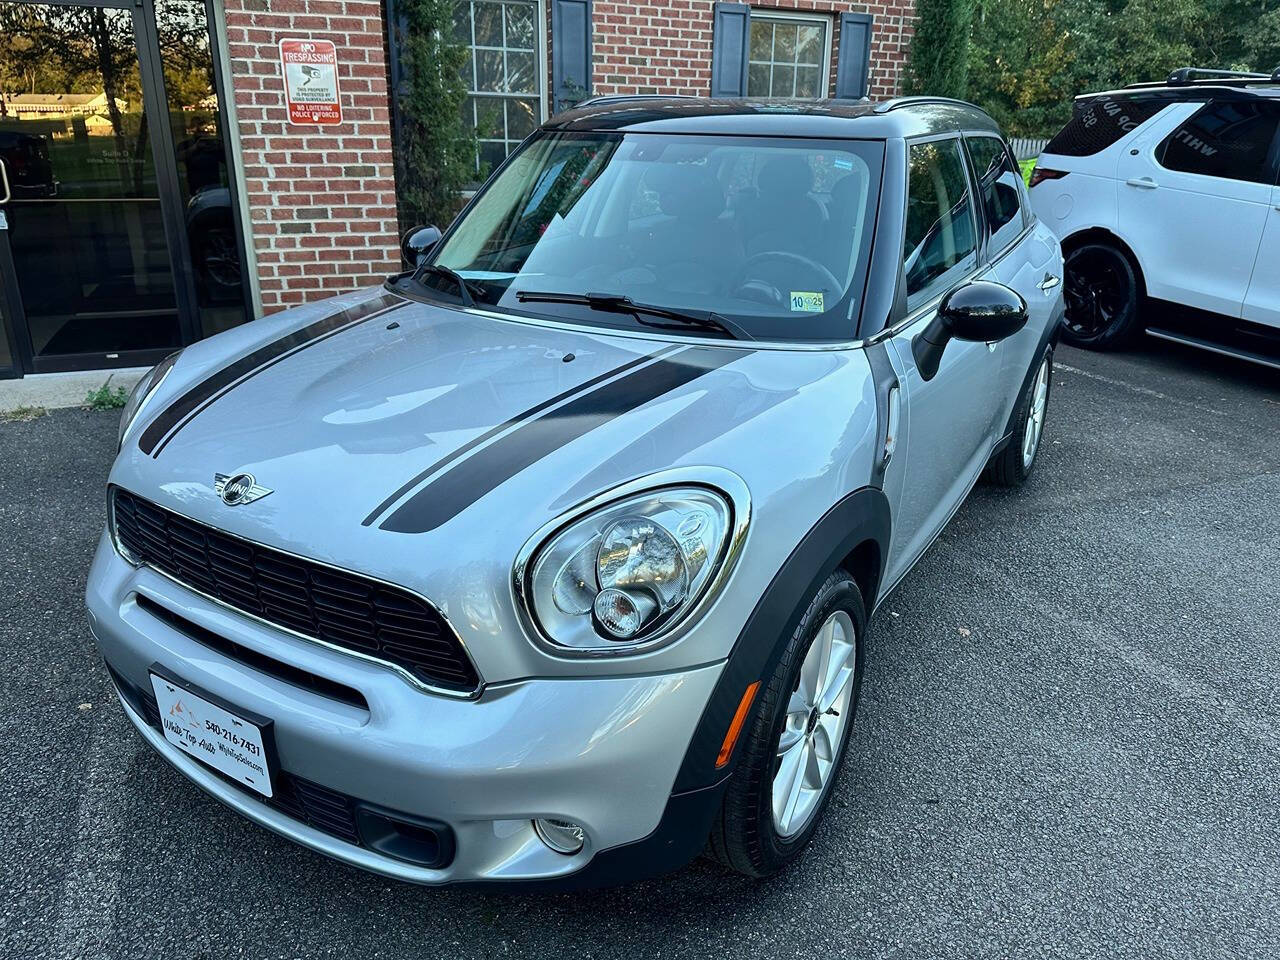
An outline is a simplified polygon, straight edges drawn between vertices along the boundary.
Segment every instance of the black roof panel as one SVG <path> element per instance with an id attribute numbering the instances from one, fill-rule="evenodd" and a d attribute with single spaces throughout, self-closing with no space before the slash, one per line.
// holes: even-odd
<path id="1" fill-rule="evenodd" d="M 922 136 L 962 130 L 1000 132 L 994 120 L 978 107 L 966 103 L 932 98 L 907 98 L 876 103 L 865 100 L 827 100 L 813 101 L 634 96 L 597 98 L 549 119 L 545 129 L 572 131 L 620 131 L 791 137 L 825 139 L 879 139 Z"/>

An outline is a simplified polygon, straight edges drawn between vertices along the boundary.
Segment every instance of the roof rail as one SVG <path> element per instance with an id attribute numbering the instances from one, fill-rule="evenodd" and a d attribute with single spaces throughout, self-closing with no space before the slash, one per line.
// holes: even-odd
<path id="1" fill-rule="evenodd" d="M 600 95 L 587 98 L 573 105 L 572 109 L 587 106 L 613 102 L 642 100 L 700 99 L 696 95 L 680 94 L 612 94 L 610 95 Z"/>
<path id="2" fill-rule="evenodd" d="M 929 96 L 906 96 L 894 98 L 878 104 L 874 107 L 874 112 L 881 114 L 890 112 L 894 110 L 907 107 L 934 103 L 956 105 L 977 109 L 985 113 L 986 111 L 969 102 L 953 98 L 938 96 Z"/>
<path id="3" fill-rule="evenodd" d="M 1229 86 L 1231 81 L 1258 82 L 1268 83 L 1275 82 L 1280 75 L 1280 69 L 1271 74 L 1242 71 L 1234 71 L 1195 67 L 1183 67 L 1172 71 L 1165 82 L 1166 86 L 1185 86 L 1200 82 L 1226 81 Z"/>

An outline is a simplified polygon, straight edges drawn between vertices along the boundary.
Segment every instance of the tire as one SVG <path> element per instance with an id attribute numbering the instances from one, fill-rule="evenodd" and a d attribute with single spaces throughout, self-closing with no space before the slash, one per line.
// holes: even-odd
<path id="1" fill-rule="evenodd" d="M 1142 291 L 1138 271 L 1129 256 L 1117 246 L 1103 242 L 1084 244 L 1067 254 L 1065 265 L 1065 285 L 1066 315 L 1063 322 L 1062 339 L 1075 346 L 1098 350 L 1114 349 L 1124 344 L 1137 329 Z"/>
<path id="2" fill-rule="evenodd" d="M 801 619 L 763 693 L 757 714 L 738 745 L 741 755 L 714 824 L 709 843 L 710 853 L 726 866 L 748 876 L 763 877 L 776 873 L 798 859 L 813 835 L 834 790 L 854 724 L 863 674 L 866 624 L 865 605 L 857 584 L 847 572 L 838 569 L 811 596 Z M 808 719 L 800 724 L 801 711 L 788 709 L 811 699 L 801 688 L 817 670 L 803 670 L 811 650 L 820 661 L 824 642 L 835 635 L 823 629 L 833 622 L 846 632 L 851 629 L 852 670 L 846 674 L 847 657 L 838 675 L 846 678 L 831 685 L 842 690 L 826 713 L 807 706 Z M 796 769 L 802 775 L 791 819 L 780 824 L 774 812 L 775 775 L 781 772 L 780 748 L 784 728 L 794 744 L 786 753 L 787 770 Z M 809 790 L 804 773 L 821 771 L 823 751 L 832 756 L 817 790 Z M 834 643 L 829 646 L 839 657 L 845 646 Z"/>
<path id="3" fill-rule="evenodd" d="M 984 479 L 995 485 L 1012 488 L 1022 486 L 1034 468 L 1042 442 L 1051 390 L 1053 350 L 1049 349 L 1040 360 L 1028 386 L 1018 400 L 1017 414 L 1009 442 L 989 463 L 984 473 Z"/>

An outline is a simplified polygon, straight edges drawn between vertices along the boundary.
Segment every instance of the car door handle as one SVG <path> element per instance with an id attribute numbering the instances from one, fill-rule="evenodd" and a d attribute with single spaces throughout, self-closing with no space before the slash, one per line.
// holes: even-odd
<path id="1" fill-rule="evenodd" d="M 1151 177 L 1142 177 L 1138 178 L 1131 178 L 1126 180 L 1126 184 L 1133 187 L 1144 189 L 1154 189 L 1158 187 L 1158 183 Z"/>
<path id="2" fill-rule="evenodd" d="M 1042 291 L 1047 292 L 1060 284 L 1060 277 L 1046 273 L 1042 281 L 1037 284 L 1038 289 Z"/>

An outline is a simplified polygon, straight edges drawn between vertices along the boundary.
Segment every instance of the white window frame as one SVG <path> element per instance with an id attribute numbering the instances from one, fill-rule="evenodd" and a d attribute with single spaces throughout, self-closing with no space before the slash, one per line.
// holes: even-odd
<path id="1" fill-rule="evenodd" d="M 471 30 L 471 42 L 468 46 L 472 56 L 471 75 L 466 81 L 468 98 L 491 99 L 536 98 L 538 103 L 535 127 L 546 121 L 549 115 L 549 68 L 547 59 L 548 35 L 546 0 L 534 0 L 535 34 L 535 88 L 532 94 L 510 94 L 475 90 L 476 64 L 475 27 L 471 2 L 466 3 Z M 512 142 L 506 131 L 504 113 L 504 142 Z M 471 129 L 477 129 L 473 119 Z M 495 48 L 483 47 L 490 50 Z"/>
<path id="2" fill-rule="evenodd" d="M 819 26 L 823 29 L 823 48 L 818 99 L 827 99 L 830 95 L 833 23 L 830 15 L 819 12 L 782 10 L 752 7 L 750 14 L 751 23 L 758 21 L 790 21 Z M 754 64 L 785 65 L 780 61 L 753 61 L 750 56 L 750 25 L 749 23 L 747 42 L 748 74 L 748 85 L 747 92 L 749 96 L 749 80 L 750 66 Z"/>

